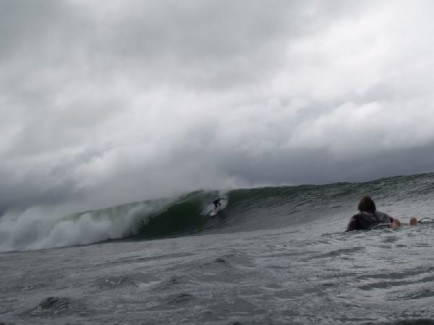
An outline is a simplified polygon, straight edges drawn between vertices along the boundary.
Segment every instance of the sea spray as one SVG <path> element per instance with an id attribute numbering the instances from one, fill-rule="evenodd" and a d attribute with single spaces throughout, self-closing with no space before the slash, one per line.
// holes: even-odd
<path id="1" fill-rule="evenodd" d="M 139 223 L 146 223 L 148 218 L 157 211 L 163 210 L 173 202 L 173 199 L 158 200 L 127 204 L 115 207 L 93 211 L 89 211 L 78 213 L 64 217 L 50 216 L 43 216 L 29 212 L 14 216 L 7 217 L 0 219 L 0 251 L 23 250 L 27 250 L 88 244 L 113 239 L 117 239 L 134 235 L 137 231 Z"/>

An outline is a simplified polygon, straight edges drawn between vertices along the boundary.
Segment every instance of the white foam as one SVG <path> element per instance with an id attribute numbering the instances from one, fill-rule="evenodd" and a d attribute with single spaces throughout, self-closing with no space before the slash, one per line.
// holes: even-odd
<path id="1" fill-rule="evenodd" d="M 23 250 L 31 250 L 55 247 L 89 244 L 111 239 L 118 239 L 133 234 L 139 221 L 145 221 L 151 213 L 160 209 L 169 202 L 152 204 L 148 203 L 141 203 L 115 208 L 87 212 L 66 217 L 56 217 L 43 215 L 41 211 L 36 209 L 27 211 L 21 214 L 4 216 L 0 220 L 0 252 Z"/>

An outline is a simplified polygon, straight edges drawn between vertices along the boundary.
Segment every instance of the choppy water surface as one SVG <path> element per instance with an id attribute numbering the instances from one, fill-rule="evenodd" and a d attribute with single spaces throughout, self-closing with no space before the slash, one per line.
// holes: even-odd
<path id="1" fill-rule="evenodd" d="M 315 226 L 291 230 L 261 231 L 232 234 L 219 234 L 150 241 L 113 243 L 90 246 L 5 254 L 1 255 L 2 275 L 0 319 L 7 323 L 86 323 L 93 324 L 116 323 L 156 324 L 181 323 L 235 324 L 346 323 L 395 323 L 401 320 L 434 320 L 434 273 L 433 226 L 425 225 L 415 228 L 405 227 L 397 231 L 386 230 L 358 233 L 322 233 Z"/>
<path id="2" fill-rule="evenodd" d="M 197 229 L 172 238 L 122 240 L 83 246 L 7 252 L 0 255 L 0 323 L 11 324 L 285 324 L 434 324 L 434 223 L 428 223 L 413 227 L 405 225 L 399 230 L 384 229 L 367 232 L 344 233 L 345 226 L 362 191 L 347 191 L 352 185 L 344 188 L 334 185 L 324 189 L 311 200 L 312 192 L 297 193 L 297 198 L 279 193 L 260 199 L 248 192 L 248 200 L 236 196 L 234 205 L 229 201 L 227 214 L 208 223 L 201 222 Z M 394 197 L 378 199 L 380 211 L 399 213 L 403 222 L 417 210 L 427 217 L 432 203 L 425 193 L 414 195 L 414 205 L 400 198 Z M 378 183 L 369 184 L 371 191 Z"/>

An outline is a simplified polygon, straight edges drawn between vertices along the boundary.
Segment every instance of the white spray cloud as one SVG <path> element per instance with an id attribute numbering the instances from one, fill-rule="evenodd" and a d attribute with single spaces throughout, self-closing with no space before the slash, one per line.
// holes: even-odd
<path id="1" fill-rule="evenodd" d="M 173 201 L 169 200 L 162 200 L 145 203 L 135 203 L 117 207 L 90 212 L 85 212 L 72 215 L 66 217 L 57 215 L 47 209 L 33 208 L 19 214 L 9 214 L 0 219 L 0 252 L 20 250 L 30 250 L 77 245 L 82 245 L 114 239 L 122 238 L 136 234 L 141 224 L 147 222 L 153 213 L 160 211 Z"/>

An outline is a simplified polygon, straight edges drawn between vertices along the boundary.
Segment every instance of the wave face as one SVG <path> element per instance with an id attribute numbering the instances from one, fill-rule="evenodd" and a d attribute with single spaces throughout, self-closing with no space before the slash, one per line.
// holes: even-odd
<path id="1" fill-rule="evenodd" d="M 339 222 L 343 231 L 350 216 L 354 214 L 360 197 L 367 195 L 372 196 L 377 203 L 378 210 L 386 212 L 396 217 L 404 217 L 404 222 L 407 216 L 430 217 L 431 209 L 433 205 L 434 173 L 417 175 L 393 177 L 364 183 L 338 183 L 326 185 L 311 185 L 236 189 L 223 194 L 217 191 L 197 191 L 175 198 L 139 202 L 103 209 L 83 212 L 56 219 L 50 218 L 22 216 L 15 218 L 1 218 L 0 223 L 0 251 L 30 250 L 43 248 L 90 244 L 115 239 L 149 239 L 209 233 L 229 233 L 288 227 L 305 223 L 320 222 Z M 221 213 L 215 218 L 209 218 L 213 199 L 222 195 L 225 199 Z"/>

